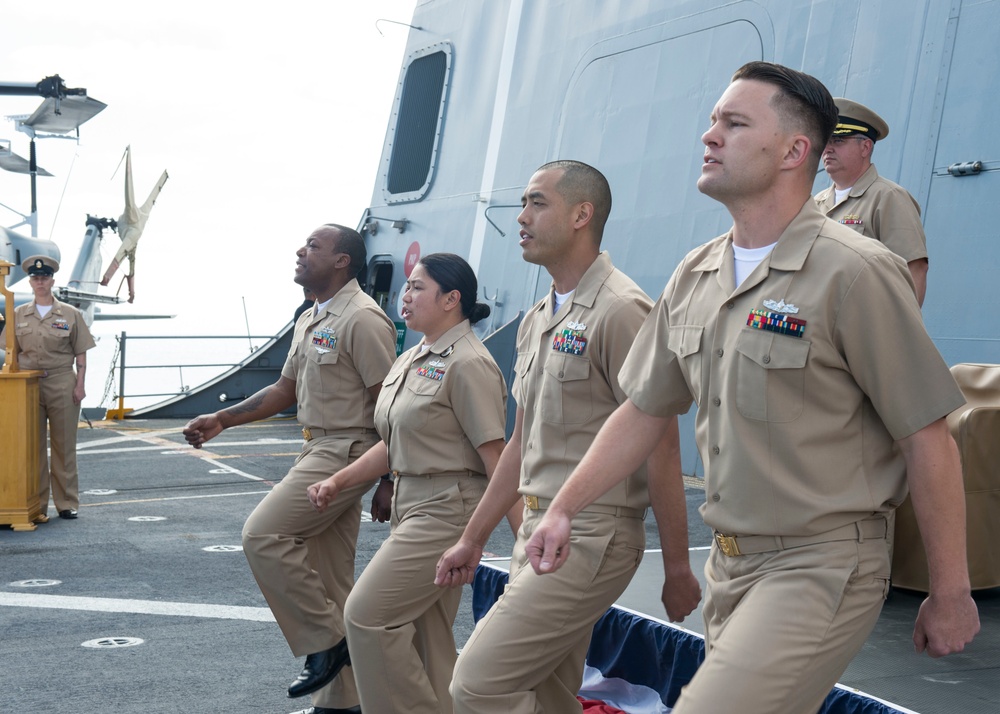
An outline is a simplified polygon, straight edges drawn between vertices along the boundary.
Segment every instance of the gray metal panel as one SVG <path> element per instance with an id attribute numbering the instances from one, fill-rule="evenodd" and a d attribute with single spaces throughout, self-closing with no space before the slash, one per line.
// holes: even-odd
<path id="1" fill-rule="evenodd" d="M 994 281 L 1000 272 L 1000 222 L 997 199 L 1000 194 L 1000 137 L 991 125 L 1000 111 L 1000 96 L 991 89 L 1000 86 L 1000 43 L 985 40 L 988 32 L 995 40 L 1000 21 L 1000 1 L 964 4 L 958 23 L 948 79 L 942 101 L 941 128 L 924 216 L 930 257 L 927 297 L 923 311 L 928 328 L 949 364 L 964 362 L 1000 363 L 1000 294 Z M 950 164 L 981 161 L 985 166 L 981 174 L 956 177 L 947 172 Z"/>
<path id="2" fill-rule="evenodd" d="M 699 193 L 696 187 L 703 149 L 697 140 L 714 105 L 728 83 L 733 68 L 765 56 L 762 35 L 753 22 L 734 15 L 732 7 L 723 12 L 708 12 L 615 38 L 595 46 L 584 56 L 564 98 L 556 155 L 580 159 L 601 169 L 613 188 L 614 206 L 602 246 L 650 296 L 658 295 L 671 271 L 689 250 L 726 227 L 717 223 L 719 204 Z M 712 227 L 701 236 L 675 229 L 706 213 Z M 704 73 L 685 71 L 692 63 L 707 68 Z"/>
<path id="3" fill-rule="evenodd" d="M 517 333 L 523 314 L 519 313 L 515 319 L 504 325 L 484 340 L 484 344 L 492 355 L 505 379 L 507 388 L 507 403 L 506 438 L 509 439 L 513 431 L 516 411 L 516 403 L 511 394 L 511 387 L 515 376 L 514 369 L 516 350 Z"/>

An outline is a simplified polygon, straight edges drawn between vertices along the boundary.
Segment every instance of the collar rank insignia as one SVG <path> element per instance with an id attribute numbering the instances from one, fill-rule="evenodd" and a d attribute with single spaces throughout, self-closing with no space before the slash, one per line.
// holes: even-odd
<path id="1" fill-rule="evenodd" d="M 799 338 L 803 336 L 807 321 L 789 316 L 776 312 L 755 309 L 750 312 L 746 325 L 754 329 L 769 331 Z"/>
<path id="2" fill-rule="evenodd" d="M 441 354 L 441 357 L 445 357 L 445 358 L 449 356 L 453 353 L 454 349 L 454 345 L 451 345 L 445 349 Z"/>
<path id="3" fill-rule="evenodd" d="M 69 330 L 69 325 L 66 319 L 62 318 L 56 318 L 51 324 L 53 328 L 60 330 L 67 331 Z"/>
<path id="4" fill-rule="evenodd" d="M 416 370 L 417 377 L 418 376 L 438 381 L 441 381 L 445 375 L 445 369 L 442 367 L 435 364 L 435 362 L 429 362 Z"/>
<path id="5" fill-rule="evenodd" d="M 579 356 L 583 354 L 587 345 L 587 339 L 581 335 L 581 331 L 587 327 L 581 324 L 579 329 L 572 329 L 569 325 L 580 325 L 572 322 L 567 324 L 567 328 L 555 334 L 551 348 L 555 351 Z"/>
<path id="6" fill-rule="evenodd" d="M 335 330 L 325 327 L 313 332 L 312 339 L 312 344 L 322 353 L 330 351 L 336 348 L 337 340 L 337 336 Z"/>
<path id="7" fill-rule="evenodd" d="M 841 218 L 839 222 L 846 225 L 864 225 L 864 222 L 860 215 L 856 214 L 849 214 Z"/>
<path id="8" fill-rule="evenodd" d="M 795 314 L 799 312 L 799 308 L 793 304 L 785 303 L 784 300 L 776 301 L 767 299 L 763 301 L 763 306 L 778 313 L 782 313 Z"/>

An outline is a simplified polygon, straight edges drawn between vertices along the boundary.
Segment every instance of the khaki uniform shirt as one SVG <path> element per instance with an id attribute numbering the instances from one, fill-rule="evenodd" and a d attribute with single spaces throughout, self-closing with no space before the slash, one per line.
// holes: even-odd
<path id="1" fill-rule="evenodd" d="M 485 468 L 476 448 L 487 442 L 504 438 L 506 421 L 506 387 L 501 373 L 492 356 L 471 329 L 467 320 L 450 329 L 421 354 L 419 344 L 401 355 L 386 376 L 377 402 L 375 418 L 376 427 L 388 450 L 389 467 L 394 472 L 410 475 L 428 475 L 469 471 L 485 475 Z"/>
<path id="2" fill-rule="evenodd" d="M 552 499 L 588 449 L 601 426 L 626 397 L 618 382 L 618 372 L 650 308 L 651 300 L 631 279 L 614 267 L 607 253 L 603 251 L 584 275 L 571 298 L 554 314 L 553 292 L 530 309 L 519 327 L 514 382 L 511 394 L 523 411 L 520 494 Z M 642 509 L 649 505 L 645 466 L 594 502 L 604 505 Z"/>
<path id="3" fill-rule="evenodd" d="M 835 189 L 832 185 L 815 196 L 815 200 L 821 211 L 828 217 L 845 225 L 866 236 L 880 241 L 893 252 L 903 258 L 907 263 L 928 257 L 925 234 L 920 219 L 920 209 L 914 198 L 902 187 L 878 175 L 875 165 L 871 165 L 855 184 L 846 198 L 835 207 Z"/>
<path id="4" fill-rule="evenodd" d="M 13 321 L 17 342 L 19 368 L 23 370 L 66 371 L 72 369 L 77 354 L 81 354 L 94 347 L 95 342 L 81 312 L 74 307 L 53 298 L 53 306 L 44 318 L 39 315 L 34 301 L 15 308 Z"/>
<path id="5" fill-rule="evenodd" d="M 297 321 L 290 350 L 282 370 L 282 376 L 295 381 L 298 407 L 298 421 L 305 426 L 332 431 L 374 427 L 374 401 L 367 388 L 380 384 L 395 359 L 396 327 L 372 299 L 362 291 L 356 280 L 351 280 L 331 300 L 320 314 L 314 315 L 314 309 L 306 310 Z"/>
<path id="6" fill-rule="evenodd" d="M 905 463 L 895 443 L 954 410 L 965 401 L 925 328 L 902 261 L 884 247 L 824 218 L 808 200 L 769 254 L 737 289 L 735 285 L 731 232 L 691 251 L 678 267 L 639 334 L 621 374 L 621 384 L 637 407 L 650 415 L 665 416 L 686 412 L 692 400 L 697 403 L 696 438 L 705 469 L 706 501 L 701 510 L 707 525 L 726 535 L 815 535 L 894 508 L 906 496 Z"/>

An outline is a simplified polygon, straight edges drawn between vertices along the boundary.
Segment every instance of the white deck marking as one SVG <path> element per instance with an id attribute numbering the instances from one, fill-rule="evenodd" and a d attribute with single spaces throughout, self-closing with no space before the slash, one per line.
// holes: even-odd
<path id="1" fill-rule="evenodd" d="M 205 494 L 185 496 L 158 497 L 137 499 L 133 499 L 80 504 L 81 508 L 85 508 L 101 506 L 109 506 L 125 504 L 159 502 L 181 500 L 194 500 L 198 499 L 253 495 L 265 495 L 271 491 L 265 491 L 242 492 L 213 494 Z"/>
<path id="2" fill-rule="evenodd" d="M 141 600 L 30 594 L 0 592 L 0 606 L 33 608 L 40 609 L 58 609 L 97 612 L 142 614 L 269 622 L 275 621 L 269 608 Z"/>
<path id="3" fill-rule="evenodd" d="M 78 445 L 78 454 L 102 454 L 160 450 L 161 451 L 174 451 L 178 453 L 191 453 L 196 456 L 198 451 L 187 445 L 174 442 L 167 442 L 153 445 L 121 448 L 94 449 L 89 447 L 96 445 L 106 446 L 110 440 L 103 440 L 99 442 Z M 271 446 L 281 444 L 302 444 L 302 439 L 269 439 L 263 440 L 228 442 L 211 442 L 212 448 L 217 450 L 221 447 L 240 446 Z M 140 439 L 130 439 L 127 441 L 143 441 Z"/>

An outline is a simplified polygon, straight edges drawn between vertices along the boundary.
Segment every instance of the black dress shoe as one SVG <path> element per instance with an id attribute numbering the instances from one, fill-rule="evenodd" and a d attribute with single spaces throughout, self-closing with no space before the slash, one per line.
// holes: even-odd
<path id="1" fill-rule="evenodd" d="M 78 511 L 75 509 L 67 509 L 59 511 L 59 517 L 63 519 L 76 519 L 78 516 Z"/>
<path id="2" fill-rule="evenodd" d="M 304 669 L 288 688 L 288 697 L 293 698 L 300 697 L 314 692 L 329 684 L 337 675 L 343 667 L 350 664 L 350 658 L 345 638 L 328 650 L 306 656 Z"/>
<path id="3" fill-rule="evenodd" d="M 331 708 L 315 706 L 307 710 L 305 710 L 306 714 L 361 714 L 360 706 L 358 706 L 347 708 Z"/>

